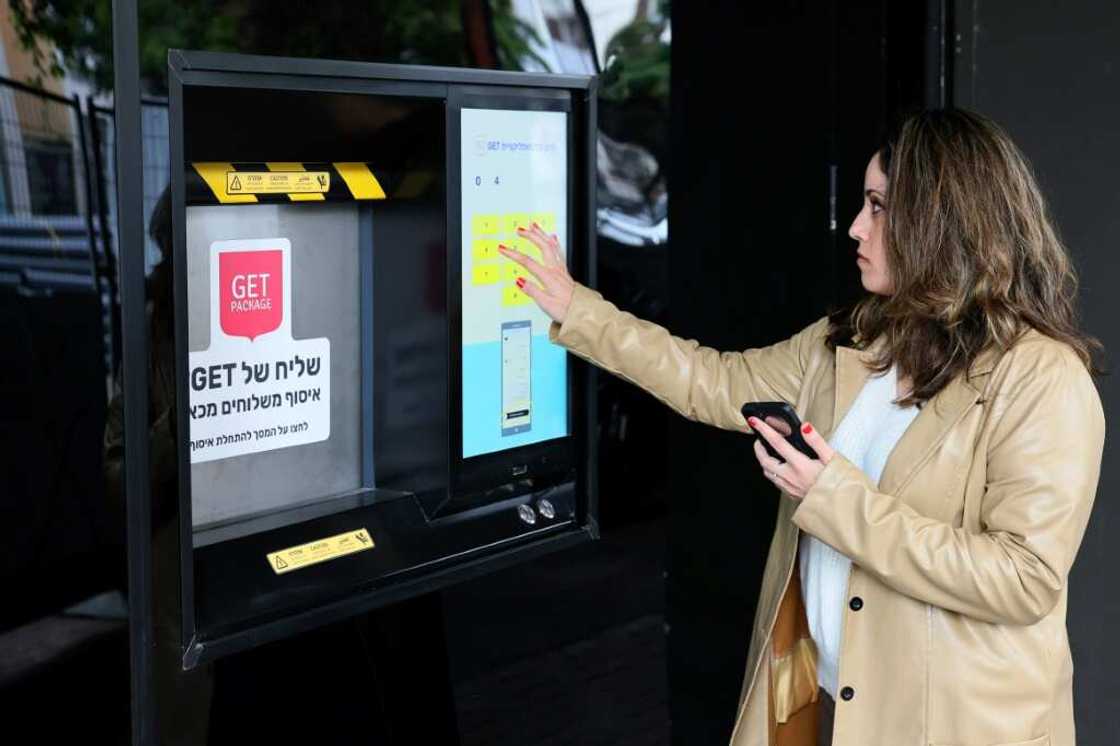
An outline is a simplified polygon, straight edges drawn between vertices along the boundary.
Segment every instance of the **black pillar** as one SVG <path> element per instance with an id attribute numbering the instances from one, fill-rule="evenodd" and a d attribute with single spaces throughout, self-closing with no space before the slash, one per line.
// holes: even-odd
<path id="1" fill-rule="evenodd" d="M 830 304 L 849 301 L 860 288 L 847 229 L 861 203 L 863 171 L 889 115 L 898 109 L 924 102 L 927 7 L 923 3 L 811 1 L 760 4 L 731 2 L 673 4 L 670 206 L 670 330 L 721 350 L 740 350 L 781 341 L 823 315 Z M 759 584 L 775 521 L 778 494 L 761 476 L 746 437 L 674 418 L 670 421 L 670 502 L 668 602 L 670 702 L 674 744 L 726 743 L 734 721 Z"/>
<path id="2" fill-rule="evenodd" d="M 156 717 L 154 700 L 152 607 L 151 533 L 138 527 L 151 527 L 148 444 L 148 347 L 145 300 L 142 146 L 137 7 L 136 0 L 113 0 L 114 95 L 119 252 L 119 269 L 122 316 L 123 369 L 130 372 L 124 379 L 124 488 L 127 501 L 129 576 L 132 742 L 136 746 L 154 743 Z"/>

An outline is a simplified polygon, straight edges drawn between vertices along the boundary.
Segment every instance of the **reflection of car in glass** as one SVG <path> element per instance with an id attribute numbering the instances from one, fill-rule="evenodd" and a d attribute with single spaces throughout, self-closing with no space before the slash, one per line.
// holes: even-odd
<path id="1" fill-rule="evenodd" d="M 598 146 L 599 200 L 597 222 L 600 235 L 628 246 L 664 244 L 668 235 L 666 185 L 662 166 L 668 134 L 669 38 L 668 2 L 603 2 L 571 0 L 525 0 L 513 4 L 512 12 L 523 30 L 518 61 L 521 70 L 600 74 L 600 133 Z M 513 45 L 503 34 L 494 33 L 499 45 Z M 499 55 L 507 59 L 516 54 Z"/>
<path id="2" fill-rule="evenodd" d="M 599 234 L 627 245 L 664 244 L 668 238 L 667 197 L 664 177 L 655 158 L 648 150 L 637 144 L 618 142 L 600 131 L 598 146 L 599 201 L 597 218 Z"/>

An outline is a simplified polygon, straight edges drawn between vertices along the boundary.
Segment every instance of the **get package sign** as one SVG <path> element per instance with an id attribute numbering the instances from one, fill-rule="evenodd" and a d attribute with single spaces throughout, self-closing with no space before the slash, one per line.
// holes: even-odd
<path id="1" fill-rule="evenodd" d="M 283 320 L 283 300 L 277 288 L 282 286 L 284 276 L 284 252 L 279 249 L 265 249 L 258 251 L 227 251 L 218 253 L 219 275 L 219 310 L 222 331 L 229 336 L 244 337 L 250 340 L 279 328 Z"/>
<path id="2" fill-rule="evenodd" d="M 210 246 L 210 348 L 189 354 L 190 382 L 190 447 L 192 464 L 327 440 L 330 432 L 330 347 L 328 338 L 293 339 L 291 332 L 291 246 L 287 238 L 216 241 Z"/>

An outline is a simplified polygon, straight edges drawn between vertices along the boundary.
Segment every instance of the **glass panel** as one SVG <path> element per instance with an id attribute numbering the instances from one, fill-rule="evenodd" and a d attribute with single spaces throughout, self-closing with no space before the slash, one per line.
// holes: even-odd
<path id="1" fill-rule="evenodd" d="M 309 518 L 307 510 L 275 514 L 315 503 L 315 515 L 345 508 L 332 500 L 374 486 L 375 471 L 384 460 L 384 484 L 408 490 L 446 481 L 446 384 L 433 395 L 433 370 L 418 364 L 437 350 L 445 356 L 447 334 L 432 334 L 432 320 L 445 314 L 444 279 L 445 194 L 443 186 L 445 115 L 442 101 L 410 97 L 195 86 L 184 93 L 188 367 L 192 504 L 198 546 Z M 398 438 L 402 419 L 433 433 L 424 443 Z M 443 475 L 433 475 L 436 452 L 443 455 Z M 270 124 L 229 128 L 229 121 Z"/>
<path id="2" fill-rule="evenodd" d="M 310 208 L 278 205 L 196 206 L 187 209 L 187 244 L 192 425 L 191 429 L 193 522 L 196 527 L 282 508 L 358 488 L 361 482 L 361 425 L 359 257 L 358 204 L 341 204 Z"/>
<path id="3" fill-rule="evenodd" d="M 578 74 L 593 74 L 598 71 L 587 31 L 572 0 L 513 0 L 510 8 L 512 15 L 519 23 L 515 26 L 509 23 L 502 12 L 503 3 L 495 3 L 497 7 L 494 20 L 495 34 L 500 52 L 508 67 L 523 70 Z"/>

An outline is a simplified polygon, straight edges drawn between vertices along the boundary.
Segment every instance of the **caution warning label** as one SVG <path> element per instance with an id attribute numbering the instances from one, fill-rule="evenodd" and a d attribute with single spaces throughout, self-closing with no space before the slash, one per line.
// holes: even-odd
<path id="1" fill-rule="evenodd" d="M 322 562 L 374 548 L 374 542 L 366 529 L 362 529 L 341 534 L 270 553 L 266 555 L 269 565 L 276 574 L 281 574 Z"/>
<path id="2" fill-rule="evenodd" d="M 186 200 L 188 205 L 208 205 L 342 201 L 388 199 L 388 194 L 368 162 L 296 162 L 292 161 L 228 162 L 192 162 L 186 178 Z M 397 173 L 390 171 L 388 177 L 392 183 L 396 183 L 402 197 L 416 196 L 416 185 L 407 185 Z M 406 177 L 415 177 L 417 172 L 407 172 Z"/>
<path id="3" fill-rule="evenodd" d="M 226 171 L 226 192 L 231 195 L 242 194 L 299 194 L 314 193 L 323 194 L 330 190 L 330 172 L 323 171 Z"/>

